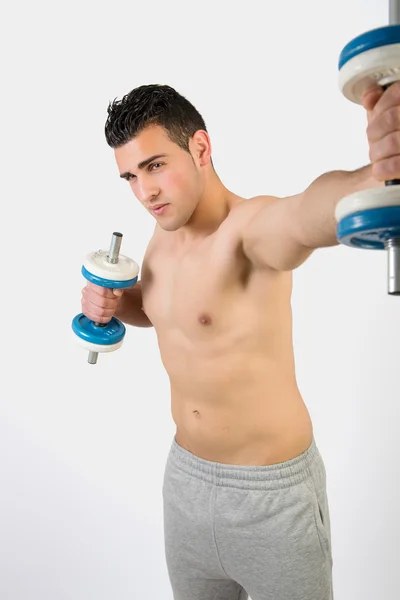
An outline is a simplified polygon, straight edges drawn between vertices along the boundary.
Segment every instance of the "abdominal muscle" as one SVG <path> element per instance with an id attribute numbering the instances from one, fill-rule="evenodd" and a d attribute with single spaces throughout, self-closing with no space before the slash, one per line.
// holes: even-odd
<path id="1" fill-rule="evenodd" d="M 184 448 L 203 459 L 229 464 L 260 466 L 279 463 L 298 456 L 310 446 L 313 436 L 313 430 L 310 416 L 297 387 L 292 364 L 282 363 L 257 355 L 231 351 L 218 357 L 214 355 L 207 358 L 196 353 L 191 356 L 185 350 L 180 361 L 179 351 L 175 348 L 169 370 L 168 358 L 164 356 L 164 363 L 170 372 L 172 417 L 176 425 L 176 441 Z"/>
<path id="2" fill-rule="evenodd" d="M 162 360 L 170 379 L 172 416 L 176 426 L 175 440 L 183 447 L 200 458 L 221 463 L 256 466 L 280 463 L 298 456 L 310 446 L 313 436 L 311 420 L 296 383 L 292 336 L 291 291 L 291 274 L 250 266 L 237 250 L 236 244 L 217 232 L 214 242 L 208 240 L 180 258 L 172 252 L 155 253 L 148 261 L 143 288 L 143 307 L 156 331 Z"/>

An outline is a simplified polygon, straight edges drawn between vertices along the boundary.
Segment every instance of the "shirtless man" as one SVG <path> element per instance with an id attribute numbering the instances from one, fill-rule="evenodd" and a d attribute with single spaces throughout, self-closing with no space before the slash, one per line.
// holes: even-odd
<path id="1" fill-rule="evenodd" d="M 155 231 L 144 256 L 140 281 L 131 290 L 114 292 L 88 283 L 82 292 L 82 312 L 92 320 L 105 323 L 114 315 L 128 325 L 155 328 L 162 360 L 170 379 L 172 416 L 177 428 L 166 465 L 163 490 L 166 561 L 175 600 L 245 600 L 250 595 L 253 600 L 329 600 L 333 599 L 331 534 L 324 463 L 316 445 L 310 416 L 296 383 L 291 314 L 292 271 L 302 264 L 316 248 L 337 245 L 334 207 L 342 197 L 361 189 L 383 185 L 384 180 L 400 177 L 400 87 L 397 83 L 384 92 L 375 87 L 364 95 L 371 164 L 352 172 L 336 171 L 324 174 L 298 195 L 285 198 L 266 196 L 245 199 L 226 189 L 215 171 L 211 157 L 211 141 L 200 113 L 170 86 L 143 85 L 107 107 L 106 140 L 114 150 L 120 177 L 125 178 L 139 202 L 156 218 Z"/>

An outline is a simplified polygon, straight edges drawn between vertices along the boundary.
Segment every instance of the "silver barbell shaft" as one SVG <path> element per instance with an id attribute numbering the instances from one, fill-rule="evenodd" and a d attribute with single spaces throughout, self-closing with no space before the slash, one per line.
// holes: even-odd
<path id="1" fill-rule="evenodd" d="M 400 295 L 400 239 L 394 239 L 386 241 L 385 247 L 386 246 L 388 265 L 388 293 L 391 295 Z"/>
<path id="2" fill-rule="evenodd" d="M 117 264 L 118 262 L 119 254 L 123 235 L 118 232 L 113 232 L 109 251 L 107 257 L 107 261 L 112 264 Z M 98 357 L 98 352 L 93 351 L 89 351 L 88 358 L 88 364 L 96 364 Z M 103 324 L 95 323 L 96 325 L 100 326 Z"/>
<path id="3" fill-rule="evenodd" d="M 122 234 L 118 232 L 114 232 L 112 236 L 109 253 L 108 254 L 107 258 L 108 262 L 114 264 L 118 263 L 118 259 L 121 245 L 122 241 Z"/>
<path id="4" fill-rule="evenodd" d="M 395 25 L 400 24 L 400 0 L 389 0 L 389 24 L 391 25 Z"/>
<path id="5" fill-rule="evenodd" d="M 400 239 L 392 239 L 394 240 L 389 240 L 385 243 L 387 254 L 387 270 L 388 292 L 391 295 L 400 295 Z M 396 25 L 400 24 L 400 0 L 389 0 L 389 25 Z"/>

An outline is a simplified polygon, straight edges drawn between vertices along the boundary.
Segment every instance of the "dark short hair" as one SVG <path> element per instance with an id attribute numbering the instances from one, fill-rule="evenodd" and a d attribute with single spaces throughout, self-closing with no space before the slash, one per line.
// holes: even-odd
<path id="1" fill-rule="evenodd" d="M 189 153 L 189 141 L 198 129 L 207 131 L 204 120 L 195 107 L 183 96 L 169 85 L 151 84 L 135 88 L 119 100 L 115 99 L 112 103 L 110 102 L 107 109 L 108 115 L 105 126 L 105 134 L 108 145 L 114 149 L 128 142 L 150 125 L 158 125 L 164 128 L 170 140 Z"/>

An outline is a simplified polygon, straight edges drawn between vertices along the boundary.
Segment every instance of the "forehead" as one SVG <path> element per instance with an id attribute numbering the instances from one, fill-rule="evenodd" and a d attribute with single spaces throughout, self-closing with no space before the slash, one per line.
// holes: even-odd
<path id="1" fill-rule="evenodd" d="M 140 161 L 145 159 L 152 155 L 161 153 L 170 154 L 173 152 L 175 146 L 168 137 L 166 132 L 161 126 L 148 126 L 134 138 L 119 148 L 114 149 L 115 155 L 118 165 L 122 166 L 131 167 L 136 166 Z"/>

